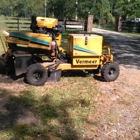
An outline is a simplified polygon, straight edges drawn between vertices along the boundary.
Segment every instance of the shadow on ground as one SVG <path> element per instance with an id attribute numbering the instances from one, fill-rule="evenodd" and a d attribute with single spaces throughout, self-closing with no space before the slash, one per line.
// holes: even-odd
<path id="1" fill-rule="evenodd" d="M 23 75 L 17 76 L 16 76 L 13 74 L 9 75 L 3 74 L 0 73 L 0 83 L 17 83 L 22 84 L 27 83 L 27 82 Z"/>
<path id="2" fill-rule="evenodd" d="M 0 131 L 1 135 L 0 138 L 5 139 L 4 135 L 1 134 L 4 133 L 9 134 L 9 138 L 7 134 L 6 138 L 11 140 L 28 139 L 45 140 L 43 139 L 50 140 L 48 139 L 73 140 L 77 140 L 78 138 L 78 131 L 74 129 L 73 121 L 72 120 L 67 110 L 74 107 L 73 101 L 69 100 L 65 101 L 65 100 L 59 103 L 54 102 L 51 98 L 50 96 L 44 96 L 38 100 L 37 100 L 31 95 L 29 91 L 25 91 L 18 96 L 13 96 L 11 92 L 7 90 L 1 88 L 0 91 Z"/>
<path id="3" fill-rule="evenodd" d="M 93 71 L 91 70 L 83 71 L 85 70 L 68 70 L 66 71 L 62 71 L 62 74 L 60 78 L 63 77 L 87 77 L 91 76 L 97 80 L 100 81 L 104 81 L 101 76 L 99 76 L 95 75 Z M 15 78 L 14 73 L 12 76 L 8 76 L 0 73 L 0 83 L 13 83 L 24 84 L 28 84 L 28 82 L 27 82 L 25 77 L 24 79 L 24 75 L 23 75 L 16 77 Z M 50 82 L 54 82 L 53 80 L 51 80 L 53 81 L 49 80 Z"/>
<path id="4" fill-rule="evenodd" d="M 131 67 L 135 67 L 140 68 L 140 38 L 138 37 L 134 37 L 122 35 L 116 34 L 107 34 L 103 35 L 104 37 L 104 39 L 103 44 L 106 45 L 112 46 L 112 52 L 114 56 L 115 60 L 116 61 L 120 64 L 127 65 L 125 66 Z"/>

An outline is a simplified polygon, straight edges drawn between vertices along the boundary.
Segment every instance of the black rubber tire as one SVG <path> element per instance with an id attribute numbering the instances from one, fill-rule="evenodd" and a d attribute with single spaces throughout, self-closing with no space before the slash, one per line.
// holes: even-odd
<path id="1" fill-rule="evenodd" d="M 119 70 L 120 72 L 118 64 L 114 62 L 109 62 L 111 63 L 107 63 L 102 67 L 101 71 L 101 75 L 104 80 L 108 82 L 114 81 L 118 78 L 119 74 Z"/>
<path id="2" fill-rule="evenodd" d="M 8 75 L 11 74 L 15 73 L 14 61 L 13 57 L 15 56 L 9 56 L 6 64 L 5 70 Z"/>
<path id="3" fill-rule="evenodd" d="M 44 68 L 46 67 L 44 67 L 38 63 L 30 65 L 27 69 L 26 75 L 26 79 L 29 84 L 36 86 L 40 86 L 44 85 L 44 84 L 46 81 L 48 77 L 48 73 L 46 69 Z"/>
<path id="4" fill-rule="evenodd" d="M 0 74 L 5 74 L 5 70 L 6 64 L 2 59 L 3 59 L 3 55 L 1 55 L 0 58 Z"/>

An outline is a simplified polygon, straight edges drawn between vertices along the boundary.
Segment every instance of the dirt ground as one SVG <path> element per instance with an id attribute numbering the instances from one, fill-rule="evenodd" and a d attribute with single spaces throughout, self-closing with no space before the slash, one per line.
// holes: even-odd
<path id="1" fill-rule="evenodd" d="M 140 71 L 139 69 L 131 68 L 125 68 L 122 64 L 120 67 L 120 75 L 118 79 L 114 82 L 109 83 L 107 84 L 104 82 L 97 82 L 97 84 L 101 90 L 103 94 L 98 96 L 97 99 L 97 104 L 99 104 L 99 112 L 98 116 L 104 116 L 103 118 L 99 118 L 103 120 L 100 123 L 100 127 L 97 139 L 101 140 L 105 139 L 106 140 L 134 140 L 139 140 L 140 138 L 140 87 L 139 81 L 140 75 Z"/>
<path id="2" fill-rule="evenodd" d="M 90 120 L 95 119 L 100 121 L 98 128 L 97 136 L 93 136 L 85 138 L 87 140 L 139 140 L 140 138 L 140 81 L 139 83 L 140 75 L 140 38 L 121 35 L 119 34 L 107 33 L 103 33 L 104 39 L 104 45 L 108 45 L 112 46 L 112 52 L 115 58 L 115 62 L 116 61 L 119 63 L 120 67 L 120 73 L 119 77 L 116 81 L 108 83 L 98 80 L 97 80 L 96 84 L 99 88 L 101 90 L 102 94 L 97 95 L 96 102 L 98 105 L 98 113 L 91 118 L 89 118 Z M 13 88 L 13 85 L 15 82 L 15 90 L 19 91 L 18 90 L 26 86 L 21 80 L 17 80 L 14 82 L 8 78 L 4 76 L 1 76 L 0 81 L 0 87 L 6 87 L 6 85 L 8 89 Z M 2 105 L 2 101 L 0 104 Z M 13 84 L 11 84 L 12 81 Z"/>
<path id="3" fill-rule="evenodd" d="M 104 44 L 112 46 L 112 52 L 114 56 L 116 61 L 120 64 L 120 74 L 119 78 L 115 81 L 107 84 L 104 82 L 98 82 L 98 84 L 97 84 L 101 90 L 103 94 L 98 97 L 97 99 L 98 105 L 99 103 L 100 109 L 99 110 L 100 114 L 106 114 L 106 118 L 103 118 L 99 132 L 97 139 L 101 140 L 105 139 L 110 140 L 139 140 L 140 138 L 140 81 L 139 83 L 140 75 L 140 38 L 121 35 L 122 34 L 115 34 L 109 33 L 107 34 L 103 34 L 104 38 Z"/>

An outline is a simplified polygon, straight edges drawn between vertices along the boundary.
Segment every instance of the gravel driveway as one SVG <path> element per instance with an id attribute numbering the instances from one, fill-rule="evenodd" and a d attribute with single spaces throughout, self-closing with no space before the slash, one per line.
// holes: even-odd
<path id="1" fill-rule="evenodd" d="M 119 78 L 115 81 L 107 84 L 101 81 L 97 83 L 103 94 L 99 96 L 97 100 L 99 104 L 100 108 L 98 109 L 100 110 L 102 115 L 107 117 L 102 118 L 101 127 L 99 128 L 99 132 L 96 138 L 94 139 L 101 140 L 139 140 L 140 138 L 140 80 L 140 38 L 136 37 L 127 36 L 119 33 L 102 30 L 98 29 L 94 29 L 94 33 L 95 32 L 99 33 L 104 36 L 104 43 L 102 44 L 112 46 L 112 52 L 114 56 L 116 61 L 120 64 L 120 74 Z"/>
<path id="2" fill-rule="evenodd" d="M 104 30 L 100 29 L 93 28 L 93 31 L 100 34 L 104 36 L 104 39 L 103 44 L 106 45 L 112 46 L 112 52 L 115 58 L 115 62 L 116 61 L 120 64 L 121 64 L 126 67 L 126 66 L 129 67 L 140 68 L 140 37 L 135 37 L 129 36 L 119 33 L 111 31 Z"/>

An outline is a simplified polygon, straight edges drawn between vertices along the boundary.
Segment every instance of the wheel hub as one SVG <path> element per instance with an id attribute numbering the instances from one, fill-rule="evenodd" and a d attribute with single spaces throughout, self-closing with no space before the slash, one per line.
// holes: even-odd
<path id="1" fill-rule="evenodd" d="M 110 69 L 109 71 L 109 75 L 113 75 L 115 73 L 115 69 Z"/>
<path id="2" fill-rule="evenodd" d="M 39 80 L 41 77 L 40 73 L 37 73 L 37 72 L 33 74 L 35 78 L 35 79 Z"/>

